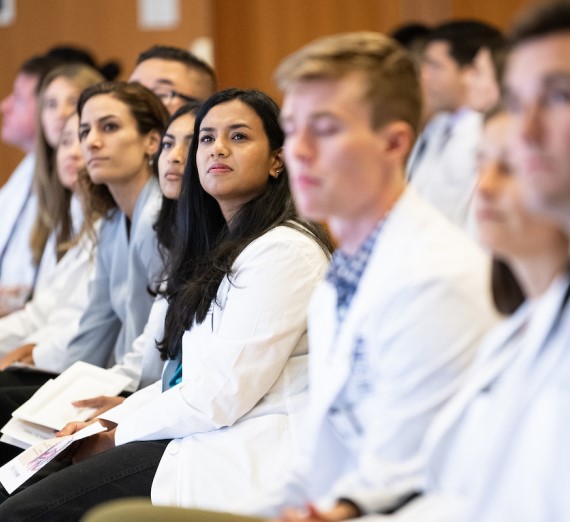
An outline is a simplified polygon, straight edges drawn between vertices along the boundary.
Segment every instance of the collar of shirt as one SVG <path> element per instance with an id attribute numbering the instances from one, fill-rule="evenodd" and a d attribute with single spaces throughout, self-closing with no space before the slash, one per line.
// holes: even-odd
<path id="1" fill-rule="evenodd" d="M 349 255 L 340 250 L 335 251 L 332 257 L 332 261 L 326 276 L 326 281 L 335 287 L 337 294 L 337 312 L 339 316 L 339 321 L 342 321 L 344 314 L 348 308 L 360 281 L 385 220 L 384 218 L 377 225 L 358 249 L 353 255 Z"/>

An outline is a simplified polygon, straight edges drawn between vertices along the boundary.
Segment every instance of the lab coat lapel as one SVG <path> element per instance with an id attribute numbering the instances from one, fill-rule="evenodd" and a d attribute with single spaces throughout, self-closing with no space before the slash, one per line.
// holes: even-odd
<path id="1" fill-rule="evenodd" d="M 481 349 L 489 348 L 489 353 L 484 354 L 485 360 L 481 365 L 475 367 L 465 385 L 456 396 L 442 412 L 428 432 L 424 446 L 428 455 L 436 455 L 437 449 L 442 447 L 445 451 L 447 436 L 452 433 L 453 429 L 471 402 L 482 390 L 491 385 L 498 376 L 503 373 L 517 355 L 516 351 L 519 345 L 506 347 L 513 336 L 517 335 L 520 330 L 528 320 L 531 312 L 531 308 L 526 302 L 514 316 L 507 320 L 487 341 Z"/>
<path id="2" fill-rule="evenodd" d="M 397 261 L 400 257 L 400 245 L 407 241 L 405 226 L 401 225 L 400 215 L 413 212 L 413 204 L 409 201 L 410 193 L 409 188 L 400 199 L 380 232 L 344 321 L 335 336 L 331 336 L 328 350 L 322 352 L 326 359 L 317 362 L 317 364 L 325 364 L 329 369 L 319 387 L 320 404 L 321 410 L 317 415 L 324 416 L 349 377 L 351 367 L 352 353 L 356 344 L 366 333 L 362 331 L 363 321 L 372 303 L 376 303 L 374 309 L 378 309 L 378 302 L 393 294 L 392 287 L 399 284 Z M 329 331 L 336 322 L 336 307 L 328 311 L 329 318 L 328 322 L 321 322 L 320 327 Z M 327 284 L 323 290 L 327 296 L 327 305 L 336 304 L 336 293 L 331 285 Z M 327 312 L 322 310 L 324 316 Z"/>

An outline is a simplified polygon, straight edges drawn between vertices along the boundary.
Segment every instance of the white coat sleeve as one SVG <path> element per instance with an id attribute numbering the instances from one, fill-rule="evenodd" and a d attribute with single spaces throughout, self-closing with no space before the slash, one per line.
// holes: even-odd
<path id="1" fill-rule="evenodd" d="M 168 303 L 164 297 L 158 296 L 152 306 L 147 323 L 142 334 L 135 339 L 131 349 L 127 351 L 121 363 L 113 366 L 110 371 L 132 378 L 131 383 L 125 390 L 131 392 L 139 388 L 143 388 L 157 381 L 161 376 L 164 363 L 160 358 L 160 354 L 157 347 L 157 342 L 162 340 L 164 332 L 164 324 Z"/>
<path id="2" fill-rule="evenodd" d="M 187 331 L 183 339 L 183 382 L 166 391 L 125 419 L 118 426 L 115 439 L 117 444 L 138 440 L 153 440 L 183 437 L 194 433 L 215 430 L 235 423 L 259 402 L 275 382 L 306 328 L 306 314 L 309 298 L 326 265 L 326 257 L 314 241 L 297 231 L 275 229 L 248 245 L 234 264 L 235 271 L 224 291 L 218 291 L 218 307 L 213 305 L 204 322 Z"/>

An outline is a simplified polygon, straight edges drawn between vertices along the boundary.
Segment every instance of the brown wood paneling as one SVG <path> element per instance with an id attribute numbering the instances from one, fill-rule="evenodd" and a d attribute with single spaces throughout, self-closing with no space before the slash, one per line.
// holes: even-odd
<path id="1" fill-rule="evenodd" d="M 279 98 L 279 94 L 272 80 L 273 71 L 282 58 L 317 37 L 340 32 L 363 30 L 388 31 L 401 22 L 401 5 L 397 2 L 370 0 L 243 0 L 239 3 L 232 0 L 215 0 L 212 12 L 216 63 L 222 87 L 234 86 L 259 88 Z"/>
<path id="2" fill-rule="evenodd" d="M 509 28 L 515 16 L 523 9 L 530 5 L 537 4 L 538 0 L 451 0 L 452 4 L 452 16 L 455 18 L 473 18 L 482 19 L 488 22 L 492 23 L 505 30 Z"/>

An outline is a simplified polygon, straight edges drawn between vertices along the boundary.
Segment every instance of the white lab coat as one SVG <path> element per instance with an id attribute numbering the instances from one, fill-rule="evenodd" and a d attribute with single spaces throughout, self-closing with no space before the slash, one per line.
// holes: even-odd
<path id="1" fill-rule="evenodd" d="M 36 344 L 33 352 L 34 364 L 39 368 L 54 372 L 62 371 L 66 348 L 69 342 L 77 332 L 80 319 L 88 303 L 88 283 L 94 272 L 94 254 L 91 241 L 85 237 L 64 255 L 54 268 L 48 281 L 34 294 L 34 298 L 21 310 L 0 319 L 0 352 L 4 354 L 24 344 Z"/>
<path id="2" fill-rule="evenodd" d="M 55 268 L 58 264 L 56 247 L 57 239 L 57 231 L 53 231 L 49 236 L 44 249 L 38 269 L 34 290 L 34 295 L 43 290 L 44 286 L 52 284 L 53 279 L 58 276 L 55 272 Z M 79 233 L 83 224 L 84 218 L 82 205 L 79 196 L 75 195 L 71 196 L 69 209 L 71 220 L 72 233 L 75 238 Z"/>
<path id="3" fill-rule="evenodd" d="M 161 381 L 134 394 L 123 403 L 102 417 L 118 422 L 115 439 L 117 445 L 132 441 L 172 438 L 161 460 L 152 487 L 153 503 L 227 510 L 242 496 L 255 494 L 274 472 L 285 466 L 298 442 L 298 418 L 306 399 L 307 374 L 306 308 L 312 291 L 326 270 L 327 258 L 315 241 L 298 231 L 282 226 L 269 231 L 246 247 L 235 261 L 232 282 L 225 278 L 205 320 L 189 329 L 183 336 L 182 383 L 162 393 Z"/>
<path id="4" fill-rule="evenodd" d="M 126 216 L 117 210 L 101 224 L 97 249 L 95 275 L 89 284 L 88 295 L 89 302 L 81 318 L 78 332 L 68 345 L 62 364 L 62 370 L 79 360 L 103 367 L 109 367 L 116 363 L 122 364 L 126 353 L 130 351 L 136 338 L 143 332 L 153 301 L 149 288 L 155 289 L 163 268 L 153 227 L 161 203 L 161 194 L 156 178 L 152 177 L 146 184 L 137 200 L 130 228 L 130 238 L 127 237 Z"/>
<path id="5" fill-rule="evenodd" d="M 417 453 L 428 425 L 461 384 L 482 337 L 496 320 L 489 294 L 489 260 L 470 240 L 408 187 L 384 224 L 343 324 L 336 333 L 336 291 L 330 283 L 322 282 L 312 300 L 309 313 L 310 371 L 310 398 L 302 454 L 287 476 L 279 472 L 278 483 L 270 486 L 263 497 L 249 499 L 238 506 L 240 511 L 275 516 L 284 506 L 301 506 L 308 500 L 329 504 L 339 498 L 351 498 L 366 512 L 374 511 L 379 503 L 378 494 L 398 480 L 408 459 Z M 365 390 L 352 414 L 334 413 L 339 395 L 351 379 L 359 379 Z M 352 362 L 356 346 L 363 347 L 367 370 L 356 377 L 352 372 Z"/>
<path id="6" fill-rule="evenodd" d="M 400 522 L 502 522 L 506 520 L 537 521 L 561 521 L 570 519 L 567 491 L 570 479 L 567 445 L 568 433 L 564 428 L 567 423 L 568 391 L 570 313 L 559 325 L 553 324 L 569 281 L 565 276 L 554 281 L 546 293 L 534 303 L 526 303 L 511 317 L 494 330 L 485 340 L 466 384 L 437 418 L 428 431 L 419 461 L 427 461 L 427 472 L 421 487 L 425 493 L 392 516 L 372 516 L 370 520 Z"/>
<path id="7" fill-rule="evenodd" d="M 33 283 L 35 272 L 35 268 L 30 247 L 30 235 L 36 217 L 37 207 L 37 199 L 32 187 L 35 162 L 35 156 L 30 152 L 20 163 L 7 182 L 0 190 L 0 254 L 8 244 L 0 269 L 0 286 L 25 285 L 31 287 Z"/>
<path id="8" fill-rule="evenodd" d="M 471 233 L 474 224 L 470 221 L 470 209 L 477 180 L 476 154 L 481 138 L 483 121 L 480 113 L 467 109 L 461 109 L 453 114 L 447 113 L 436 115 L 424 132 L 429 133 L 426 149 L 419 159 L 415 160 L 415 150 L 410 157 L 409 165 L 413 166 L 410 182 L 423 197 L 454 223 Z M 447 139 L 445 135 L 448 124 L 451 129 Z M 416 143 L 421 142 L 421 136 Z"/>
<path id="9" fill-rule="evenodd" d="M 163 364 L 156 343 L 163 340 L 164 326 L 168 302 L 164 297 L 158 296 L 153 303 L 143 333 L 136 338 L 130 350 L 126 352 L 121 363 L 111 367 L 109 371 L 130 377 L 131 381 L 125 390 L 131 392 L 149 386 L 161 378 Z"/>

